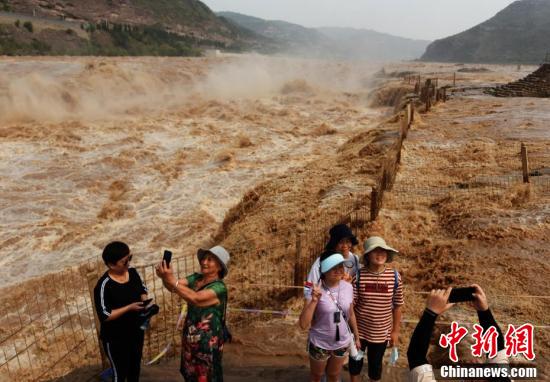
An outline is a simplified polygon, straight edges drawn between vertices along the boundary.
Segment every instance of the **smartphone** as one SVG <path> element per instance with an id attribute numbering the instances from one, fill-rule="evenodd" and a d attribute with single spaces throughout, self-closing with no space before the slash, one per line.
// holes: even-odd
<path id="1" fill-rule="evenodd" d="M 165 262 L 168 267 L 171 261 L 172 256 L 172 252 L 168 250 L 165 250 L 164 252 L 163 259 Z"/>
<path id="2" fill-rule="evenodd" d="M 473 292 L 474 294 L 476 291 L 475 287 L 462 287 L 460 288 L 453 288 L 451 291 L 448 301 L 450 303 L 454 303 L 472 301 L 474 300 Z"/>
<path id="3" fill-rule="evenodd" d="M 142 300 L 142 305 L 143 307 L 147 307 L 153 300 L 152 298 L 148 299 L 147 299 L 143 301 Z"/>

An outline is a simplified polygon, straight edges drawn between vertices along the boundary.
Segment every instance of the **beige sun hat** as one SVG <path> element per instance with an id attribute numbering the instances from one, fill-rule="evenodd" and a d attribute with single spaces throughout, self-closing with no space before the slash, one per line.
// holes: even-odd
<path id="1" fill-rule="evenodd" d="M 387 262 L 393 262 L 393 255 L 400 252 L 391 247 L 387 245 L 384 239 L 380 237 L 376 236 L 372 236 L 367 239 L 364 243 L 364 249 L 363 256 L 367 255 L 370 252 L 377 248 L 381 248 L 387 251 Z"/>
<path id="2" fill-rule="evenodd" d="M 197 253 L 197 257 L 200 263 L 206 254 L 210 254 L 214 255 L 219 261 L 222 267 L 223 279 L 227 275 L 228 271 L 228 267 L 230 260 L 230 256 L 228 252 L 224 247 L 220 246 L 215 246 L 209 249 L 199 249 Z"/>

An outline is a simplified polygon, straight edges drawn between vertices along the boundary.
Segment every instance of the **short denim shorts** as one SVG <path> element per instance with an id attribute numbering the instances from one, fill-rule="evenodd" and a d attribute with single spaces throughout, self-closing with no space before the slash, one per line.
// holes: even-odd
<path id="1" fill-rule="evenodd" d="M 323 349 L 314 345 L 309 341 L 308 351 L 309 355 L 312 359 L 316 361 L 323 362 L 327 361 L 330 357 L 334 357 L 341 358 L 347 355 L 348 348 L 343 348 L 335 350 L 329 350 Z"/>

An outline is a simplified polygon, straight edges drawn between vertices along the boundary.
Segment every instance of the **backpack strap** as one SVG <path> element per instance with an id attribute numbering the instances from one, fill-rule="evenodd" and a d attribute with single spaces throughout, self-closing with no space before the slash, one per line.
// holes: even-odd
<path id="1" fill-rule="evenodd" d="M 394 285 L 392 301 L 394 308 L 395 306 L 395 299 L 396 293 L 398 286 L 398 273 L 396 269 L 394 267 Z"/>
<path id="2" fill-rule="evenodd" d="M 361 299 L 360 286 L 360 271 L 358 268 L 356 275 L 356 285 L 357 295 L 359 300 Z"/>

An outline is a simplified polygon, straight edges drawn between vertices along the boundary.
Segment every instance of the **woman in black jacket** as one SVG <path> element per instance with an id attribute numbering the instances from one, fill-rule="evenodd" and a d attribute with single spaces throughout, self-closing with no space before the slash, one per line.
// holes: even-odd
<path id="1" fill-rule="evenodd" d="M 141 314 L 145 309 L 143 302 L 147 297 L 147 290 L 135 268 L 128 267 L 133 256 L 127 244 L 120 242 L 112 242 L 105 247 L 102 254 L 102 258 L 109 269 L 104 274 L 98 281 L 94 290 L 95 308 L 101 324 L 100 334 L 104 350 L 111 364 L 114 382 L 125 381 L 134 382 L 139 380 L 140 368 L 144 336 L 144 332 L 140 327 L 145 320 Z"/>

